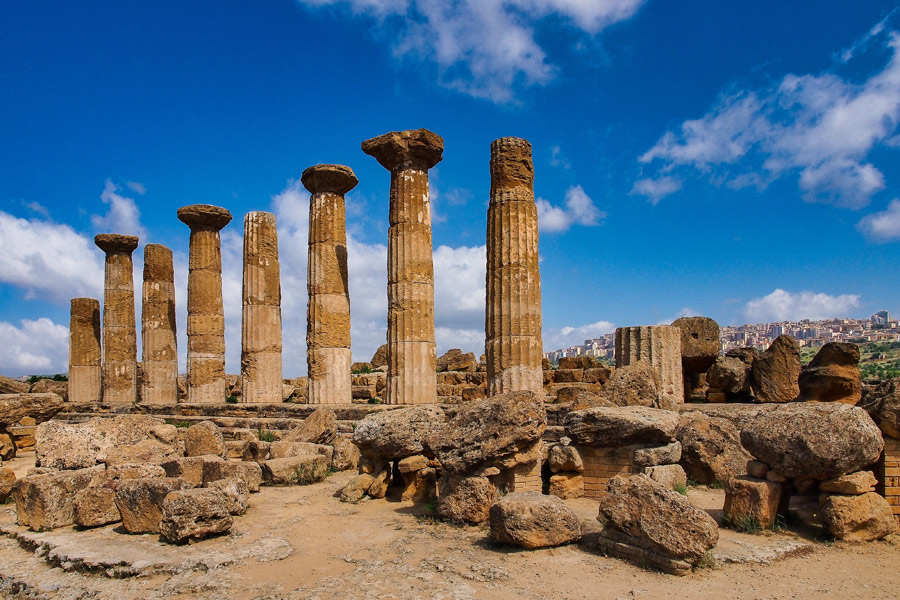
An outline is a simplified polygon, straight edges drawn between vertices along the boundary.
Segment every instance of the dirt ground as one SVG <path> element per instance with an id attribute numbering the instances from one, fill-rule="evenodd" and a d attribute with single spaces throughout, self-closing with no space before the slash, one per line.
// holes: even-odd
<path id="1" fill-rule="evenodd" d="M 180 548 L 161 543 L 155 535 L 126 535 L 117 525 L 81 532 L 68 527 L 45 533 L 30 532 L 15 525 L 15 505 L 0 505 L 0 597 L 23 598 L 141 600 L 202 598 L 243 600 L 308 599 L 549 599 L 688 598 L 726 600 L 772 598 L 898 598 L 900 583 L 900 539 L 859 545 L 821 542 L 791 533 L 740 534 L 723 528 L 715 553 L 718 564 L 683 577 L 666 575 L 602 555 L 594 547 L 597 507 L 593 500 L 566 501 L 582 517 L 587 533 L 580 544 L 533 551 L 499 546 L 491 541 L 486 527 L 457 527 L 435 520 L 424 507 L 390 500 L 368 500 L 355 505 L 341 503 L 334 495 L 353 474 L 340 472 L 311 487 L 264 488 L 251 496 L 248 514 L 236 518 L 232 533 Z M 721 490 L 691 489 L 689 499 L 720 518 L 723 495 Z M 16 469 L 27 467 L 28 456 L 16 460 Z"/>

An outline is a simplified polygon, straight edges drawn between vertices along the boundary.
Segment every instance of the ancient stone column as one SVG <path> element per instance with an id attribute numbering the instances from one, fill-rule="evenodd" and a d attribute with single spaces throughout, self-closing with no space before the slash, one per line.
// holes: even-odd
<path id="1" fill-rule="evenodd" d="M 144 252 L 143 289 L 142 302 L 142 388 L 141 399 L 142 403 L 157 404 L 177 404 L 177 387 L 178 365 L 177 356 L 173 254 L 169 248 L 158 244 L 146 244 Z"/>
<path id="2" fill-rule="evenodd" d="M 243 273 L 242 342 L 241 369 L 242 379 L 242 401 L 248 403 L 277 403 L 282 401 L 282 338 L 280 273 L 276 218 L 273 213 L 255 211 L 247 214 L 244 221 Z"/>
<path id="3" fill-rule="evenodd" d="M 311 404 L 330 404 L 351 403 L 351 352 L 350 319 L 344 195 L 356 186 L 358 181 L 352 170 L 346 166 L 322 164 L 305 169 L 301 177 L 302 183 L 310 193 L 308 265 L 308 293 L 307 352 L 308 369 L 307 402 Z"/>
<path id="4" fill-rule="evenodd" d="M 427 171 L 442 159 L 443 138 L 425 129 L 386 133 L 362 143 L 362 150 L 373 157 L 391 173 L 388 242 L 388 365 L 386 397 L 387 404 L 428 404 L 436 402 L 436 351 L 434 321 L 434 290 L 430 201 Z"/>
<path id="5" fill-rule="evenodd" d="M 508 392 L 527 390 L 543 395 L 540 275 L 538 257 L 538 218 L 533 189 L 534 174 L 530 143 L 521 138 L 505 137 L 491 143 L 491 191 L 487 226 L 486 315 L 485 348 L 488 377 L 488 392 L 492 395 Z"/>
<path id="6" fill-rule="evenodd" d="M 187 372 L 188 402 L 225 402 L 225 358 L 224 313 L 222 295 L 221 254 L 219 231 L 231 221 L 231 213 L 223 208 L 202 204 L 183 207 L 178 210 L 178 218 L 191 228 L 190 240 L 187 314 Z"/>
<path id="7" fill-rule="evenodd" d="M 660 408 L 672 409 L 683 403 L 684 399 L 681 358 L 681 329 L 673 326 L 641 326 L 617 328 L 615 336 L 615 355 L 617 368 L 643 361 L 650 364 L 660 376 Z"/>
<path id="8" fill-rule="evenodd" d="M 137 399 L 136 328 L 132 253 L 138 245 L 138 237 L 115 234 L 100 234 L 95 237 L 95 244 L 106 253 L 104 298 L 102 319 L 103 323 L 102 366 L 103 402 L 108 404 L 117 403 L 134 403 Z"/>
<path id="9" fill-rule="evenodd" d="M 98 300 L 91 298 L 72 298 L 71 303 L 68 385 L 68 402 L 99 402 L 102 396 L 101 379 L 101 329 L 100 304 Z"/>

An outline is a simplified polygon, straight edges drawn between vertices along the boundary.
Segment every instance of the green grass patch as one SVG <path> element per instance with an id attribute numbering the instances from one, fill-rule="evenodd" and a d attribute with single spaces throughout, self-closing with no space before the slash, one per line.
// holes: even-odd
<path id="1" fill-rule="evenodd" d="M 277 439 L 274 433 L 271 431 L 260 428 L 257 432 L 257 436 L 260 441 L 267 442 L 273 442 Z"/>
<path id="2" fill-rule="evenodd" d="M 688 488 L 687 484 L 678 483 L 674 488 L 677 492 L 685 496 L 687 496 Z"/>
<path id="3" fill-rule="evenodd" d="M 226 402 L 234 404 L 234 403 L 238 403 L 238 398 L 237 396 L 232 394 L 226 398 Z"/>
<path id="4" fill-rule="evenodd" d="M 757 518 L 751 515 L 747 515 L 736 518 L 726 518 L 726 526 L 736 531 L 744 533 L 755 534 L 761 533 L 763 529 L 760 524 Z"/>

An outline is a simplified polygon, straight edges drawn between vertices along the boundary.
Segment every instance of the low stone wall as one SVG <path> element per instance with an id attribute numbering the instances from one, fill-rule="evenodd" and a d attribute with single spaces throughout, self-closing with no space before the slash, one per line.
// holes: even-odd
<path id="1" fill-rule="evenodd" d="M 582 473 L 584 480 L 585 497 L 594 498 L 600 498 L 606 494 L 608 481 L 617 475 L 637 472 L 641 470 L 632 464 L 633 447 L 615 448 L 595 448 L 584 446 L 577 446 L 578 451 L 582 458 L 584 469 Z"/>
<path id="2" fill-rule="evenodd" d="M 885 437 L 884 453 L 879 461 L 875 471 L 879 484 L 876 490 L 886 498 L 896 519 L 900 522 L 900 441 L 891 438 Z"/>

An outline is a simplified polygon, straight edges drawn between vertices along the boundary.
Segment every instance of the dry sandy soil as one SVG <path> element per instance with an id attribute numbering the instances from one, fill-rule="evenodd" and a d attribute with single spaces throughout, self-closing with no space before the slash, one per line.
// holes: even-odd
<path id="1" fill-rule="evenodd" d="M 588 533 L 580 544 L 534 551 L 498 546 L 490 540 L 486 527 L 457 527 L 431 519 L 424 507 L 390 500 L 368 500 L 355 505 L 341 503 L 334 495 L 353 474 L 341 473 L 307 487 L 267 488 L 251 496 L 248 514 L 236 518 L 232 533 L 181 548 L 159 543 L 157 536 L 124 534 L 116 525 L 83 532 L 68 528 L 37 534 L 16 526 L 14 504 L 0 505 L 0 597 L 72 599 L 153 600 L 165 598 L 242 599 L 455 599 L 706 598 L 720 600 L 771 598 L 897 598 L 900 584 L 900 539 L 860 545 L 822 543 L 790 533 L 750 535 L 723 529 L 716 555 L 718 564 L 681 578 L 654 572 L 598 553 L 592 542 L 596 534 Z M 691 489 L 690 500 L 721 517 L 722 491 Z M 583 518 L 587 531 L 596 531 L 596 502 L 582 499 L 567 502 Z M 25 470 L 30 457 L 17 458 L 16 467 Z"/>

